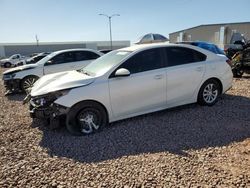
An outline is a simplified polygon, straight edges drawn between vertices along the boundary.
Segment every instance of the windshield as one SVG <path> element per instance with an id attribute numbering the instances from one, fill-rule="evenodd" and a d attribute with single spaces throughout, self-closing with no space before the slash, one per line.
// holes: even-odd
<path id="1" fill-rule="evenodd" d="M 128 56 L 131 52 L 127 51 L 113 51 L 109 53 L 104 55 L 92 62 L 90 64 L 83 68 L 78 71 L 82 72 L 92 74 L 96 76 L 99 76 L 104 74 L 108 71 L 113 67 L 121 62 L 124 58 Z"/>
<path id="2" fill-rule="evenodd" d="M 37 62 L 36 64 L 44 64 L 50 59 L 54 56 L 55 53 L 50 53 L 52 54 L 48 55 Z"/>

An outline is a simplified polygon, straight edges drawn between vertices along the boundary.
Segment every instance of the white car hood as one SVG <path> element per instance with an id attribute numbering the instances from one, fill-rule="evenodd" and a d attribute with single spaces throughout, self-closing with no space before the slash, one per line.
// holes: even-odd
<path id="1" fill-rule="evenodd" d="M 3 74 L 8 74 L 18 72 L 24 70 L 35 68 L 39 65 L 36 64 L 30 64 L 21 66 L 13 68 L 12 68 L 4 72 Z"/>
<path id="2" fill-rule="evenodd" d="M 8 58 L 4 58 L 6 59 L 2 59 L 1 58 L 0 63 L 4 63 L 8 61 L 10 61 L 10 59 Z"/>
<path id="3" fill-rule="evenodd" d="M 38 96 L 47 94 L 53 92 L 57 91 L 62 90 L 88 85 L 94 82 L 95 78 L 79 72 L 75 71 L 65 71 L 67 72 L 63 72 L 52 74 L 46 75 L 42 77 L 36 82 L 32 88 L 31 92 L 31 96 Z"/>

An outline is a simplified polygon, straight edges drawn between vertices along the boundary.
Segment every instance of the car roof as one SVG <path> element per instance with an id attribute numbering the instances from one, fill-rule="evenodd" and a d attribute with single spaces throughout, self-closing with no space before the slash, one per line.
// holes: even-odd
<path id="1" fill-rule="evenodd" d="M 179 44 L 190 44 L 194 43 L 198 44 L 202 44 L 215 45 L 215 44 L 209 42 L 203 41 L 183 41 L 181 42 L 176 42 Z"/>
<path id="2" fill-rule="evenodd" d="M 146 44 L 134 45 L 130 47 L 128 47 L 117 50 L 115 51 L 127 51 L 132 53 L 136 53 L 141 51 L 161 47 L 182 47 L 192 49 L 202 53 L 206 55 L 207 56 L 207 60 L 211 59 L 215 59 L 219 57 L 218 55 L 212 52 L 196 46 L 195 45 L 185 44 L 180 44 L 164 42 L 162 43 L 156 43 Z"/>
<path id="3" fill-rule="evenodd" d="M 177 44 L 165 42 L 161 43 L 158 43 L 144 44 L 135 45 L 128 47 L 117 50 L 118 51 L 128 51 L 132 52 L 144 49 L 147 49 L 161 47 L 175 47 L 173 46 L 180 47 L 185 47 L 195 49 L 200 49 L 195 46 L 194 46 L 187 44 Z"/>
<path id="4" fill-rule="evenodd" d="M 57 54 L 65 52 L 78 51 L 89 51 L 98 53 L 98 51 L 92 49 L 82 48 L 77 48 L 75 49 L 69 49 L 61 50 L 53 52 L 53 53 Z"/>

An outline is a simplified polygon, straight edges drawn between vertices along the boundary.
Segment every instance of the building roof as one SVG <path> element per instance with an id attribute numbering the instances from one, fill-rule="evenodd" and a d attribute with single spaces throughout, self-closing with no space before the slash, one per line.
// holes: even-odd
<path id="1" fill-rule="evenodd" d="M 234 22 L 232 23 L 224 23 L 210 24 L 206 24 L 200 25 L 193 27 L 181 30 L 175 32 L 169 33 L 169 35 L 181 32 L 192 29 L 206 26 L 210 26 L 223 25 L 221 26 L 225 25 L 229 25 L 242 24 L 250 24 L 250 22 Z"/>

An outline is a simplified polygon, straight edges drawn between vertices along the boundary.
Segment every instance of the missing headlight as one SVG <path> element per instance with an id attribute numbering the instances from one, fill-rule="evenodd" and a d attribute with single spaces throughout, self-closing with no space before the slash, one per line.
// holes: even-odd
<path id="1" fill-rule="evenodd" d="M 41 107 L 49 107 L 54 101 L 62 96 L 66 95 L 70 90 L 61 90 L 63 91 L 58 91 L 45 95 L 37 97 L 31 98 L 30 103 L 34 106 L 38 108 Z"/>

